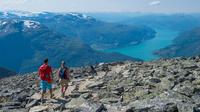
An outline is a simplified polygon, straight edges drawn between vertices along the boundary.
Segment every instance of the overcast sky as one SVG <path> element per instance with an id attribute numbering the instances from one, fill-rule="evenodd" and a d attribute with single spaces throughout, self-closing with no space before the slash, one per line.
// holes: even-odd
<path id="1" fill-rule="evenodd" d="M 0 11 L 7 10 L 19 10 L 39 12 L 41 11 L 60 12 L 160 12 L 171 13 L 171 12 L 175 13 L 180 12 L 200 12 L 200 0 L 0 0 Z"/>

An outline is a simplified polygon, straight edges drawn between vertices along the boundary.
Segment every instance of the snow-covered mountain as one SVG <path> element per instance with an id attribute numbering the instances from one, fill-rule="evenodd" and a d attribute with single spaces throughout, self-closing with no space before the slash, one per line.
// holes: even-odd
<path id="1" fill-rule="evenodd" d="M 155 31 L 149 27 L 132 25 L 132 26 L 120 24 L 109 23 L 103 22 L 87 15 L 78 13 L 62 13 L 40 12 L 20 12 L 13 11 L 9 12 L 6 12 L 7 17 L 3 12 L 1 17 L 0 18 L 4 18 L 15 19 L 25 20 L 29 19 L 30 20 L 37 21 L 46 26 L 50 29 L 54 31 L 69 36 L 67 37 L 72 37 L 79 38 L 85 43 L 89 45 L 93 48 L 97 50 L 107 49 L 109 48 L 120 47 L 124 46 L 128 44 L 136 43 L 140 43 L 141 41 L 150 39 L 154 37 L 155 35 Z"/>
<path id="2" fill-rule="evenodd" d="M 92 19 L 92 17 L 90 16 L 88 16 L 85 14 L 71 12 L 65 13 L 58 13 L 42 12 L 35 12 L 19 11 L 3 11 L 5 12 L 0 12 L 0 16 L 3 16 L 0 18 L 13 18 L 11 17 L 18 18 L 16 17 L 20 18 L 33 17 L 38 17 L 44 15 L 50 15 L 52 14 L 56 15 L 71 16 L 76 17 L 80 19 Z"/>

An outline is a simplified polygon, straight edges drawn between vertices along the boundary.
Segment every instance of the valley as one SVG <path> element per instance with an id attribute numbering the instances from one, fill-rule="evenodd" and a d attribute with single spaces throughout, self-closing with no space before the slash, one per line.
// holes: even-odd
<path id="1" fill-rule="evenodd" d="M 161 58 L 153 53 L 155 52 L 153 51 L 158 50 L 172 44 L 173 39 L 178 35 L 178 31 L 162 29 L 160 30 L 156 30 L 157 33 L 155 38 L 145 41 L 137 45 L 129 45 L 125 47 L 118 48 L 112 49 L 108 49 L 104 51 L 107 52 L 116 52 L 129 56 L 139 58 L 143 60 L 148 61 L 154 60 L 159 58 Z"/>

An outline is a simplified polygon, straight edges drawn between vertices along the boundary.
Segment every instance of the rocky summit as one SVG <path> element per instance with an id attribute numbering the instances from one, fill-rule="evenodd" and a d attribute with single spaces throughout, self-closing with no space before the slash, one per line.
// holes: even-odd
<path id="1" fill-rule="evenodd" d="M 130 62 L 102 63 L 95 66 L 95 70 L 90 67 L 74 68 L 71 71 L 72 78 L 65 98 L 61 98 L 59 85 L 57 85 L 56 70 L 54 72 L 55 82 L 53 83 L 55 99 L 49 99 L 49 95 L 46 95 L 45 103 L 41 103 L 39 99 L 40 98 L 39 89 L 37 82 L 38 77 L 36 73 L 21 75 L 5 78 L 0 80 L 0 111 L 5 112 L 70 112 L 200 112 L 200 56 L 186 58 L 162 59 L 150 62 Z"/>

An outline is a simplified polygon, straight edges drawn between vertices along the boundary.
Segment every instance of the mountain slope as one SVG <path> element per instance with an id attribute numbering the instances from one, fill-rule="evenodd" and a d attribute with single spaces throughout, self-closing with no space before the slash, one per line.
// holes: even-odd
<path id="1" fill-rule="evenodd" d="M 130 25 L 132 24 L 137 25 L 145 25 L 153 28 L 162 29 L 162 28 L 167 29 L 175 30 L 180 31 L 186 31 L 199 26 L 200 24 L 200 14 L 146 14 L 137 16 L 133 17 L 130 17 L 120 22 L 122 23 Z M 120 23 L 119 21 L 118 23 Z"/>
<path id="2" fill-rule="evenodd" d="M 0 80 L 0 110 L 11 111 L 27 112 L 40 111 L 53 112 L 57 111 L 62 112 L 198 112 L 200 107 L 199 103 L 200 99 L 199 95 L 200 93 L 200 71 L 200 56 L 189 58 L 180 58 L 160 60 L 149 62 L 128 62 L 110 63 L 100 64 L 94 67 L 97 74 L 94 74 L 94 70 L 89 67 L 74 68 L 71 72 L 72 79 L 69 84 L 66 97 L 61 98 L 60 90 L 57 77 L 54 70 L 54 83 L 53 83 L 55 99 L 49 99 L 49 94 L 45 99 L 45 101 L 42 105 L 40 101 L 39 86 L 35 82 L 38 78 L 37 72 L 3 79 Z"/>
<path id="3" fill-rule="evenodd" d="M 89 16 L 84 15 L 75 13 L 67 14 L 62 14 L 46 13 L 36 17 L 34 20 L 39 21 L 44 24 L 51 29 L 52 29 L 58 32 L 66 35 L 70 35 L 72 37 L 79 37 L 85 43 L 96 49 L 106 49 L 115 47 L 119 47 L 134 43 L 140 43 L 141 41 L 150 39 L 154 37 L 155 35 L 155 31 L 150 28 L 142 26 L 131 26 L 119 24 L 110 23 L 106 23 L 95 19 Z"/>
<path id="4" fill-rule="evenodd" d="M 54 29 L 58 32 L 68 35 L 70 35 L 73 33 L 72 37 L 79 37 L 83 40 L 82 41 L 89 45 L 93 48 L 98 49 L 105 49 L 124 46 L 128 44 L 136 43 L 140 43 L 141 41 L 150 39 L 154 37 L 155 35 L 155 31 L 150 28 L 142 26 L 131 26 L 119 24 L 109 23 L 107 23 L 97 20 L 94 18 L 87 16 L 83 19 L 84 16 L 80 14 L 74 14 L 77 15 L 80 19 L 81 17 L 83 18 L 78 20 L 76 16 L 75 18 L 73 12 L 72 15 L 68 14 L 64 15 L 59 14 L 61 15 L 51 14 L 52 15 L 48 19 L 44 18 L 39 18 L 38 22 L 39 21 L 40 21 L 49 27 L 49 28 Z M 52 22 L 47 22 L 47 21 L 51 21 Z M 36 20 L 38 19 L 37 17 Z"/>
<path id="5" fill-rule="evenodd" d="M 142 26 L 117 24 L 113 23 L 108 23 L 100 21 L 92 17 L 83 14 L 77 13 L 55 13 L 45 12 L 41 13 L 15 12 L 8 12 L 4 15 L 5 11 L 0 17 L 4 18 L 8 18 L 27 19 L 37 21 L 43 24 L 52 30 L 65 35 L 72 38 L 79 38 L 85 43 L 89 45 L 93 48 L 99 50 L 117 47 L 120 47 L 125 46 L 129 44 L 136 44 L 141 42 L 142 41 L 150 39 L 155 37 L 155 31 L 152 29 L 148 27 Z"/>
<path id="6" fill-rule="evenodd" d="M 11 76 L 16 75 L 16 73 L 4 68 L 0 67 L 0 80 L 2 78 Z"/>
<path id="7" fill-rule="evenodd" d="M 195 28 L 189 31 L 184 32 L 182 33 L 177 37 L 175 39 L 172 45 L 169 46 L 160 50 L 159 50 L 154 53 L 162 57 L 177 57 L 181 56 L 186 57 L 198 55 L 200 54 L 200 27 L 196 28 Z"/>
<path id="8" fill-rule="evenodd" d="M 83 65 L 94 64 L 98 62 L 104 62 L 123 60 L 133 60 L 133 58 L 119 54 L 113 54 L 103 53 L 95 51 L 89 46 L 81 42 L 80 40 L 76 39 L 69 38 L 62 34 L 56 33 L 40 23 L 35 21 L 27 20 L 23 20 L 10 19 L 6 20 L 0 20 L 0 49 L 1 53 L 0 58 L 0 66 L 5 66 L 3 67 L 9 68 L 18 72 L 26 72 L 33 71 L 37 70 L 37 67 L 41 64 L 43 59 L 47 57 L 50 59 L 50 63 L 55 67 L 59 66 L 59 61 L 63 59 L 67 61 L 70 66 L 79 66 Z"/>

